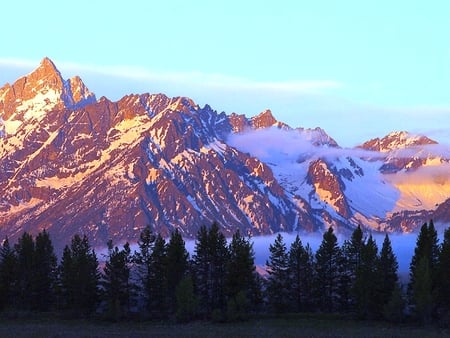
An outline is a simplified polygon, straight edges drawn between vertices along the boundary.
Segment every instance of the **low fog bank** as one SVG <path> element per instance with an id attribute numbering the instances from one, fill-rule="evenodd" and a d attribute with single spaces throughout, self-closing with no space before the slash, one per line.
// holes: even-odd
<path id="1" fill-rule="evenodd" d="M 397 257 L 399 268 L 398 272 L 402 280 L 408 277 L 409 271 L 409 267 L 416 243 L 417 235 L 416 233 L 412 234 L 391 234 L 389 235 L 393 249 Z M 264 267 L 270 255 L 269 246 L 274 243 L 277 234 L 272 235 L 252 237 L 253 246 L 255 254 L 255 265 Z M 314 254 L 319 247 L 323 239 L 322 234 L 299 234 L 302 244 L 305 246 L 309 244 Z M 285 242 L 287 250 L 289 250 L 291 244 L 295 239 L 298 233 L 281 233 Z M 378 246 L 378 251 L 380 252 L 384 238 L 384 234 L 372 234 Z M 190 252 L 191 258 L 194 253 L 195 245 L 195 240 L 186 240 L 186 249 Z M 346 238 L 337 234 L 338 239 L 338 243 L 341 247 Z"/>
<path id="2" fill-rule="evenodd" d="M 418 233 L 410 234 L 389 234 L 393 251 L 395 252 L 399 266 L 398 273 L 400 278 L 403 283 L 407 283 L 409 276 L 409 266 L 415 249 Z M 263 268 L 270 255 L 269 246 L 274 243 L 277 234 L 251 237 L 255 254 L 255 265 Z M 318 233 L 312 234 L 299 234 L 303 246 L 309 244 L 314 254 L 315 254 L 323 239 L 323 235 Z M 291 245 L 295 239 L 298 233 L 281 233 L 288 252 Z M 195 252 L 195 240 L 189 239 L 185 239 L 185 245 L 191 259 Z M 107 250 L 104 246 L 103 248 L 95 248 L 99 261 L 106 261 Z M 378 251 L 380 253 L 385 234 L 372 234 L 378 246 Z M 439 244 L 442 242 L 444 228 L 437 225 Z M 343 243 L 348 238 L 337 233 L 338 243 L 341 247 Z M 130 245 L 132 253 L 138 250 L 138 245 L 134 243 Z M 228 237 L 227 241 L 228 243 L 232 240 Z M 366 239 L 369 234 L 365 233 Z M 121 247 L 123 243 L 118 246 Z"/>

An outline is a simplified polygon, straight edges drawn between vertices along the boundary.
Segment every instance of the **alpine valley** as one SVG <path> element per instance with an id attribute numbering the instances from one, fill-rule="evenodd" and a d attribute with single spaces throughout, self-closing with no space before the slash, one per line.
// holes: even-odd
<path id="1" fill-rule="evenodd" d="M 275 119 L 268 109 L 252 119 L 243 115 L 218 113 L 209 106 L 200 107 L 187 97 L 170 98 L 163 94 L 132 94 L 114 103 L 104 97 L 97 99 L 77 76 L 66 81 L 49 58 L 45 58 L 35 70 L 11 84 L 5 84 L 0 91 L 0 236 L 15 239 L 25 231 L 35 234 L 47 228 L 55 242 L 66 244 L 75 233 L 86 234 L 95 245 L 103 245 L 109 240 L 135 242 L 144 227 L 148 226 L 166 236 L 177 227 L 186 238 L 194 238 L 200 226 L 217 221 L 224 233 L 229 236 L 239 228 L 242 234 L 265 235 L 281 231 L 320 232 L 331 226 L 339 233 L 349 233 L 359 224 L 372 231 L 412 232 L 431 218 L 437 224 L 450 223 L 450 149 L 423 135 L 414 135 L 407 132 L 394 132 L 384 137 L 370 140 L 354 148 L 342 148 L 323 129 L 295 129 Z"/>

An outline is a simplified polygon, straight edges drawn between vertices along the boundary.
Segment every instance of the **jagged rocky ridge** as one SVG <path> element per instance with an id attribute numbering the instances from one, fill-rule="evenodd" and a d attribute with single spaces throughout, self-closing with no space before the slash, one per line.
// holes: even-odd
<path id="1" fill-rule="evenodd" d="M 445 176 L 441 180 L 441 194 L 430 202 L 424 201 L 416 208 L 411 206 L 410 199 L 425 197 L 395 178 L 417 171 L 431 163 L 436 166 L 446 166 L 448 159 L 432 154 L 424 155 L 425 147 L 437 143 L 427 138 L 403 133 L 393 133 L 382 139 L 370 140 L 359 147 L 357 154 L 323 155 L 320 149 L 339 150 L 338 144 L 321 129 L 294 129 L 275 119 L 268 109 L 252 119 L 235 114 L 218 113 L 207 105 L 203 109 L 185 97 L 170 98 L 162 94 L 127 95 L 115 103 L 102 96 L 98 101 L 78 77 L 64 80 L 52 61 L 46 57 L 35 71 L 0 89 L 0 233 L 15 238 L 24 231 L 35 233 L 46 228 L 58 242 L 65 243 L 75 233 L 87 233 L 95 244 L 104 244 L 108 239 L 136 241 L 143 227 L 148 226 L 166 235 L 176 227 L 187 237 L 194 237 L 199 227 L 217 221 L 227 235 L 238 229 L 252 235 L 270 234 L 279 231 L 321 231 L 331 224 L 345 233 L 359 223 L 374 230 L 411 231 L 431 216 L 447 221 L 450 188 Z M 268 130 L 299 134 L 311 147 L 302 150 L 292 163 L 277 162 L 277 158 L 265 160 L 252 153 L 252 149 L 236 145 L 230 138 Z"/>

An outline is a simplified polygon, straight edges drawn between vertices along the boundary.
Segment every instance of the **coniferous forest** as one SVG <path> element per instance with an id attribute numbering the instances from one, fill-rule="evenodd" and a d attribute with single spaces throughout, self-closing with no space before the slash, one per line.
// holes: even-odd
<path id="1" fill-rule="evenodd" d="M 107 243 L 108 251 L 101 264 L 87 237 L 75 235 L 64 249 L 59 264 L 49 233 L 44 230 L 35 237 L 25 232 L 14 245 L 6 238 L 0 247 L 0 311 L 4 313 L 57 313 L 66 318 L 102 318 L 116 321 L 124 319 L 173 320 L 184 322 L 196 320 L 210 320 L 215 322 L 240 321 L 259 314 L 280 315 L 291 313 L 343 313 L 356 319 L 383 320 L 393 322 L 415 321 L 427 325 L 431 323 L 450 326 L 450 227 L 446 230 L 440 244 L 433 221 L 421 227 L 410 264 L 409 283 L 403 286 L 398 279 L 398 262 L 387 233 L 380 249 L 371 235 L 365 236 L 359 226 L 340 247 L 332 227 L 326 231 L 316 252 L 298 236 L 288 249 L 280 233 L 269 247 L 270 255 L 266 263 L 267 274 L 261 275 L 256 271 L 252 241 L 237 231 L 228 242 L 215 223 L 208 227 L 202 226 L 198 232 L 192 257 L 187 252 L 183 238 L 177 230 L 167 239 L 146 229 L 141 234 L 137 249 L 133 253 L 128 242 L 119 248 L 111 242 Z"/>

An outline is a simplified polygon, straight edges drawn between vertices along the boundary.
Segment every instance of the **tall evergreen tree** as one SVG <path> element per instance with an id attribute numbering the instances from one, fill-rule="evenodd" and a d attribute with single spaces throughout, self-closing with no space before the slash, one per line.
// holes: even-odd
<path id="1" fill-rule="evenodd" d="M 436 294 L 437 269 L 439 258 L 439 248 L 436 230 L 432 221 L 430 221 L 429 224 L 425 223 L 421 228 L 417 239 L 413 257 L 412 256 L 410 267 L 410 280 L 408 286 L 408 291 L 409 301 L 413 308 L 420 312 L 424 309 L 425 313 L 415 313 L 425 321 L 428 320 L 427 316 L 428 306 L 424 306 L 417 303 L 417 301 L 421 301 L 431 299 L 431 303 L 430 307 L 432 312 L 434 311 L 436 300 L 433 295 Z M 430 291 L 430 295 L 419 295 L 415 294 L 419 289 L 421 293 Z M 416 279 L 420 277 L 420 286 L 416 285 Z M 428 277 L 422 274 L 427 271 Z M 421 269 L 418 269 L 420 262 L 421 264 Z M 428 283 L 430 284 L 430 288 L 428 288 Z M 427 280 L 429 277 L 430 281 Z"/>
<path id="2" fill-rule="evenodd" d="M 66 245 L 64 249 L 60 267 L 61 301 L 61 307 L 75 316 L 85 316 L 89 315 L 95 310 L 99 300 L 99 287 L 100 275 L 97 257 L 94 250 L 92 249 L 86 236 L 80 237 L 77 233 L 71 240 L 70 246 Z"/>
<path id="3" fill-rule="evenodd" d="M 54 248 L 49 235 L 44 229 L 43 231 L 38 234 L 35 241 L 35 248 L 33 264 L 34 265 L 33 292 L 33 301 L 35 309 L 41 311 L 48 311 L 55 305 L 56 297 L 56 290 L 58 274 L 57 258 L 54 252 Z"/>
<path id="4" fill-rule="evenodd" d="M 194 287 L 192 279 L 190 275 L 185 275 L 177 286 L 176 291 L 176 302 L 177 306 L 176 311 L 176 319 L 181 322 L 186 322 L 194 319 L 197 311 L 198 303 L 198 299 L 195 294 Z"/>
<path id="5" fill-rule="evenodd" d="M 220 232 L 218 224 L 214 222 L 208 231 L 205 226 L 201 227 L 198 233 L 194 251 L 193 262 L 195 277 L 195 284 L 197 293 L 200 298 L 200 311 L 203 316 L 208 316 L 215 312 L 224 313 L 226 304 L 225 291 L 225 285 L 226 267 L 228 259 L 228 251 L 224 235 Z"/>
<path id="6" fill-rule="evenodd" d="M 289 263 L 288 267 L 289 273 L 289 279 L 293 309 L 296 311 L 304 311 L 311 310 L 313 302 L 313 282 L 314 268 L 313 253 L 308 243 L 306 247 L 304 247 L 299 236 L 297 235 L 289 250 Z"/>
<path id="7" fill-rule="evenodd" d="M 254 253 L 252 244 L 249 239 L 243 237 L 238 229 L 233 236 L 228 248 L 229 254 L 229 259 L 227 264 L 226 283 L 226 292 L 228 300 L 228 312 L 232 312 L 235 317 L 242 317 L 250 310 L 249 305 L 255 301 L 253 298 L 253 291 L 256 287 L 255 274 Z"/>
<path id="8" fill-rule="evenodd" d="M 5 238 L 2 244 L 0 251 L 0 310 L 7 308 L 13 307 L 15 303 L 16 297 L 16 284 L 17 258 L 13 248 L 11 248 L 8 238 Z"/>
<path id="9" fill-rule="evenodd" d="M 25 232 L 19 239 L 15 246 L 15 250 L 17 257 L 17 304 L 19 309 L 24 310 L 31 310 L 34 304 L 32 303 L 34 287 L 33 283 L 34 281 L 34 266 L 33 261 L 35 246 L 34 240 L 29 233 Z"/>
<path id="10" fill-rule="evenodd" d="M 111 240 L 108 243 L 108 254 L 104 269 L 104 273 L 102 277 L 102 281 L 104 301 L 106 302 L 108 317 L 114 320 L 117 320 L 128 313 L 130 305 L 130 298 L 132 291 L 130 280 L 131 251 L 128 243 L 124 244 L 123 248 L 119 250 L 117 246 L 114 247 Z"/>
<path id="11" fill-rule="evenodd" d="M 159 233 L 156 237 L 152 252 L 150 256 L 150 266 L 148 278 L 149 294 L 149 308 L 152 318 L 164 318 L 168 315 L 167 274 L 168 269 L 167 262 L 167 249 L 165 240 Z"/>
<path id="12" fill-rule="evenodd" d="M 401 291 L 398 285 L 398 264 L 396 256 L 392 249 L 391 242 L 388 235 L 386 233 L 382 246 L 376 268 L 376 276 L 378 305 L 377 310 L 378 316 L 382 316 L 383 310 L 393 296 L 394 291 L 401 292 Z"/>
<path id="13" fill-rule="evenodd" d="M 354 290 L 358 271 L 360 267 L 365 243 L 362 230 L 360 225 L 353 231 L 350 240 L 345 240 L 342 247 L 343 263 L 342 268 L 341 283 L 342 303 L 341 305 L 344 310 L 348 310 L 355 307 L 355 302 L 356 303 Z"/>
<path id="14" fill-rule="evenodd" d="M 439 313 L 443 316 L 448 316 L 450 319 L 450 289 L 449 285 L 450 281 L 450 228 L 447 228 L 444 233 L 444 237 L 441 246 L 438 265 L 437 284 L 437 297 L 439 309 Z"/>
<path id="15" fill-rule="evenodd" d="M 226 307 L 225 283 L 227 262 L 229 258 L 229 254 L 225 236 L 220 231 L 218 223 L 214 222 L 209 231 L 209 240 L 211 263 L 211 281 L 212 309 L 215 310 L 224 311 Z"/>
<path id="16" fill-rule="evenodd" d="M 136 265 L 137 269 L 138 280 L 138 286 L 140 286 L 144 305 L 146 310 L 150 312 L 152 308 L 151 303 L 152 286 L 150 277 L 152 273 L 153 266 L 152 265 L 152 255 L 155 241 L 156 237 L 151 231 L 149 227 L 145 227 L 141 233 L 138 243 L 139 250 L 133 254 L 133 261 Z"/>
<path id="17" fill-rule="evenodd" d="M 188 272 L 189 262 L 189 254 L 186 249 L 184 240 L 177 228 L 172 234 L 167 245 L 167 285 L 169 302 L 170 312 L 174 312 L 177 308 L 176 303 L 176 291 L 179 284 L 181 282 Z"/>
<path id="18" fill-rule="evenodd" d="M 289 273 L 289 260 L 286 245 L 281 234 L 278 234 L 273 244 L 269 246 L 270 255 L 268 261 L 266 262 L 267 270 L 269 275 L 267 281 L 267 297 L 270 309 L 276 313 L 282 313 L 290 310 L 290 296 Z"/>
<path id="19" fill-rule="evenodd" d="M 332 227 L 328 227 L 330 228 L 324 233 L 322 241 L 316 253 L 315 277 L 315 283 L 317 304 L 320 310 L 331 312 L 339 310 L 339 305 L 341 301 L 341 296 L 340 291 L 341 287 L 340 283 L 341 279 L 342 261 L 342 252 L 337 242 L 337 238 Z"/>
<path id="20" fill-rule="evenodd" d="M 415 279 L 412 285 L 412 298 L 414 306 L 415 313 L 418 319 L 422 321 L 425 325 L 426 324 L 430 323 L 432 314 L 433 307 L 432 284 L 432 274 L 430 268 L 430 264 L 428 258 L 422 255 L 416 267 Z"/>
<path id="21" fill-rule="evenodd" d="M 377 297 L 377 272 L 376 268 L 378 263 L 378 248 L 371 234 L 362 248 L 361 255 L 361 260 L 356 272 L 356 278 L 353 285 L 353 289 L 352 289 L 355 300 L 356 313 L 359 318 L 374 318 L 376 315 L 376 305 L 378 301 Z"/>
<path id="22" fill-rule="evenodd" d="M 208 231 L 206 226 L 201 226 L 197 234 L 192 262 L 194 273 L 194 283 L 195 291 L 198 296 L 199 302 L 199 306 L 198 310 L 204 317 L 211 313 L 212 309 L 210 305 L 211 301 L 210 300 L 210 267 L 211 263 L 209 246 Z"/>

